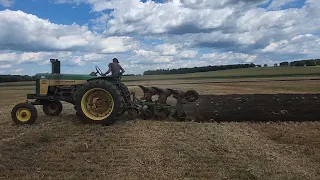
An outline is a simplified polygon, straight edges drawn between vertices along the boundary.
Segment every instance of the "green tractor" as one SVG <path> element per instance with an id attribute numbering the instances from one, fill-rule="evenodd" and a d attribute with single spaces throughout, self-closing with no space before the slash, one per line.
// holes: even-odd
<path id="1" fill-rule="evenodd" d="M 23 103 L 19 103 L 12 109 L 11 116 L 15 124 L 33 124 L 38 117 L 36 105 L 42 105 L 43 112 L 49 116 L 59 116 L 63 109 L 61 101 L 73 104 L 77 115 L 84 123 L 96 123 L 106 125 L 110 125 L 116 122 L 116 120 L 126 112 L 134 118 L 139 117 L 144 119 L 172 117 L 176 119 L 182 120 L 186 118 L 186 114 L 182 108 L 183 98 L 189 102 L 195 102 L 198 98 L 198 93 L 192 89 L 186 92 L 173 89 L 163 89 L 155 87 L 149 87 L 139 86 L 143 91 L 145 95 L 141 98 L 136 98 L 135 93 L 129 91 L 126 85 L 123 84 L 120 77 L 105 76 L 97 65 L 96 72 L 93 72 L 88 75 L 78 74 L 60 74 L 60 61 L 56 59 L 50 59 L 52 66 L 52 73 L 42 73 L 36 74 L 36 85 L 34 94 L 27 94 L 27 101 Z M 173 106 L 166 103 L 167 98 L 171 95 L 177 99 L 177 105 Z M 159 95 L 158 101 L 151 98 L 155 95 Z"/>

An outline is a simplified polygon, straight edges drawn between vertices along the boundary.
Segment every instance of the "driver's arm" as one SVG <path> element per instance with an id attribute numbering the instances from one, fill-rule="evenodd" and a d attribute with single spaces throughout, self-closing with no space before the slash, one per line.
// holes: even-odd
<path id="1" fill-rule="evenodd" d="M 126 71 L 121 67 L 123 66 L 119 65 L 122 72 L 123 73 Z"/>
<path id="2" fill-rule="evenodd" d="M 109 74 L 111 72 L 111 68 L 109 64 L 109 68 L 108 71 L 104 74 Z"/>

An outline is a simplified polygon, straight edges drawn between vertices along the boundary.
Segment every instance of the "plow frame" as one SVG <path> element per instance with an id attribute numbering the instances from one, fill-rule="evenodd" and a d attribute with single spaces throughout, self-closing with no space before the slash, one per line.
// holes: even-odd
<path id="1" fill-rule="evenodd" d="M 132 107 L 127 109 L 131 112 L 130 115 L 147 120 L 148 119 L 163 120 L 168 118 L 174 121 L 183 121 L 187 120 L 188 116 L 184 109 L 183 104 L 187 102 L 194 102 L 198 99 L 199 95 L 195 90 L 189 90 L 185 92 L 180 90 L 172 89 L 168 89 L 170 88 L 165 89 L 154 87 L 148 87 L 137 85 L 142 89 L 144 93 L 143 98 L 138 98 L 135 92 L 131 91 Z M 167 98 L 171 96 L 176 99 L 175 105 L 171 105 L 167 103 Z M 152 98 L 154 96 L 158 96 L 158 99 L 153 101 Z M 131 111 L 129 109 L 134 109 L 134 112 Z"/>

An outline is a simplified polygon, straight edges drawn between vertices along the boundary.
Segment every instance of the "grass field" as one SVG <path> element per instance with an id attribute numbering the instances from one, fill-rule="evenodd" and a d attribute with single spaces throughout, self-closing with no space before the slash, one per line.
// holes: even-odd
<path id="1" fill-rule="evenodd" d="M 34 92 L 34 86 L 25 83 L 22 87 L 7 85 L 0 88 L 0 178 L 7 179 L 274 179 L 320 179 L 320 122 L 210 122 L 201 123 L 191 122 L 147 121 L 138 119 L 130 121 L 124 119 L 109 127 L 82 124 L 78 121 L 72 106 L 64 103 L 64 109 L 61 116 L 52 118 L 44 115 L 40 107 L 37 107 L 39 115 L 35 125 L 29 126 L 13 126 L 10 116 L 11 108 L 17 103 L 25 100 L 25 94 Z M 276 94 L 283 93 L 290 94 L 319 93 L 320 87 L 320 80 L 309 80 L 301 77 L 298 81 L 291 81 L 293 78 L 279 78 L 249 79 L 222 79 L 214 83 L 215 79 L 195 79 L 165 80 L 127 81 L 126 85 L 158 85 L 164 87 L 175 87 L 183 89 L 194 88 L 202 95 L 254 94 L 258 93 L 267 94 Z M 320 113 L 319 104 L 311 104 L 301 107 L 301 112 L 308 112 L 308 108 L 313 106 Z M 219 108 L 229 110 L 230 105 L 231 101 Z M 137 91 L 140 97 L 142 92 L 134 86 L 129 88 Z M 194 75 L 180 75 L 184 77 L 189 77 Z M 232 82 L 241 80 L 249 82 Z M 232 71 L 228 71 L 229 75 L 233 75 Z M 273 106 L 279 109 L 284 107 Z M 278 81 L 283 79 L 290 81 Z M 318 72 L 315 70 L 310 74 Z"/>
<path id="2" fill-rule="evenodd" d="M 150 75 L 134 77 L 124 77 L 123 80 L 131 81 L 140 80 L 157 80 L 180 79 L 199 79 L 210 78 L 215 79 L 215 78 L 219 79 L 224 78 L 246 78 L 251 77 L 249 78 L 266 77 L 264 78 L 271 77 L 285 77 L 308 76 L 320 76 L 320 66 L 314 66 L 310 67 L 271 67 L 251 68 L 235 69 L 227 70 L 215 71 L 195 73 L 184 74 L 170 75 L 156 75 L 158 76 Z"/>

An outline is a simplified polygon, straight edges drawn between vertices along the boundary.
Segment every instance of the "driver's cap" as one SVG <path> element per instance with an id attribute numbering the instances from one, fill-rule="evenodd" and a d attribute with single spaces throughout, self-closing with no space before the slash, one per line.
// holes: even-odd
<path id="1" fill-rule="evenodd" d="M 118 64 L 119 62 L 117 58 L 113 58 L 113 61 L 116 61 Z"/>

